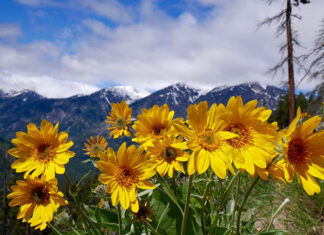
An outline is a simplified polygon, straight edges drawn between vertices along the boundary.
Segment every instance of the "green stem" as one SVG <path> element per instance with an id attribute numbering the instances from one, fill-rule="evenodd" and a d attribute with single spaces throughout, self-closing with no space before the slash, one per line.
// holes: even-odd
<path id="1" fill-rule="evenodd" d="M 87 215 L 84 211 L 82 207 L 81 209 L 81 213 L 84 218 L 89 224 L 94 231 L 96 235 L 97 234 L 99 235 L 99 234 L 96 227 L 92 221 Z"/>
<path id="2" fill-rule="evenodd" d="M 68 176 L 66 172 L 64 172 L 64 175 L 66 180 L 70 187 L 73 185 L 71 180 L 69 176 Z"/>
<path id="3" fill-rule="evenodd" d="M 173 185 L 173 189 L 175 197 L 177 198 L 176 185 L 175 177 L 173 175 L 172 179 Z"/>
<path id="4" fill-rule="evenodd" d="M 147 220 L 145 223 L 145 225 L 147 225 L 151 232 L 155 235 L 159 235 L 159 234 Z"/>
<path id="5" fill-rule="evenodd" d="M 122 219 L 120 205 L 119 203 L 117 207 L 118 211 L 118 215 L 119 229 L 119 233 L 117 234 L 122 235 Z"/>
<path id="6" fill-rule="evenodd" d="M 236 193 L 234 201 L 234 205 L 232 217 L 231 224 L 231 229 L 234 224 L 235 218 L 235 214 L 238 201 L 238 199 L 240 188 L 240 184 L 241 178 L 240 180 L 240 176 L 239 174 L 237 184 Z"/>
<path id="7" fill-rule="evenodd" d="M 47 223 L 50 228 L 51 226 L 51 228 L 56 234 L 61 235 L 63 234 L 55 227 L 55 226 L 50 223 Z"/>
<path id="8" fill-rule="evenodd" d="M 77 208 L 78 213 L 81 213 L 83 219 L 89 233 L 90 232 L 91 234 L 91 229 L 89 228 L 89 224 L 91 226 L 94 231 L 95 234 L 99 234 L 95 226 L 91 220 L 83 210 L 84 209 L 83 207 L 76 196 L 77 188 L 77 186 L 72 183 L 71 179 L 65 171 L 64 174 L 66 180 L 69 185 L 69 190 L 70 194 L 72 197 Z"/>
<path id="9" fill-rule="evenodd" d="M 232 188 L 233 184 L 240 174 L 240 171 L 237 171 L 237 172 L 233 178 L 231 180 L 224 193 L 223 194 L 219 204 L 216 211 L 216 215 L 214 217 L 212 221 L 211 232 L 212 234 L 216 226 L 217 221 L 220 211 L 223 207 L 223 205 L 228 194 Z"/>
<path id="10" fill-rule="evenodd" d="M 205 204 L 206 199 L 209 188 L 212 182 L 211 180 L 209 181 L 208 182 L 206 186 L 205 193 L 204 191 L 201 207 L 201 223 L 203 235 L 206 235 L 205 222 L 204 214 Z"/>
<path id="11" fill-rule="evenodd" d="M 145 229 L 145 231 L 146 235 L 149 235 L 149 231 L 148 230 L 146 222 L 144 225 Z"/>
<path id="12" fill-rule="evenodd" d="M 191 189 L 192 187 L 193 175 L 191 175 L 189 176 L 188 189 L 186 201 L 184 212 L 183 221 L 182 219 L 181 235 L 185 235 L 186 229 L 186 225 L 188 217 L 189 207 L 190 199 Z"/>
<path id="13" fill-rule="evenodd" d="M 274 220 L 279 213 L 282 209 L 289 201 L 290 201 L 287 197 L 278 208 L 272 216 L 270 222 L 266 231 L 267 232 L 269 232 L 270 229 Z"/>
<path id="14" fill-rule="evenodd" d="M 130 132 L 133 138 L 137 138 L 136 137 L 133 131 L 131 130 L 129 124 L 127 127 L 129 132 Z"/>
<path id="15" fill-rule="evenodd" d="M 240 233 L 240 224 L 241 214 L 244 206 L 248 198 L 256 184 L 260 178 L 258 175 L 256 175 L 254 180 L 248 190 L 238 210 L 237 221 L 236 234 L 239 235 Z"/>
<path id="16" fill-rule="evenodd" d="M 160 187 L 164 190 L 162 191 L 168 195 L 168 196 L 175 204 L 179 209 L 182 215 L 184 214 L 184 213 L 181 206 L 180 205 L 170 186 L 163 178 L 163 177 L 160 176 L 160 174 L 156 174 L 156 176 L 162 187 Z"/>

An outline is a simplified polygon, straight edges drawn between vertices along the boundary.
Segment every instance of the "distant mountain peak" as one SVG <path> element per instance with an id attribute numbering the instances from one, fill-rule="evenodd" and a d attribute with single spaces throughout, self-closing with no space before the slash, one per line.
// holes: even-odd
<path id="1" fill-rule="evenodd" d="M 114 95 L 122 97 L 128 104 L 130 104 L 149 95 L 150 93 L 145 90 L 141 90 L 133 87 L 131 86 L 116 86 L 114 87 L 106 88 L 98 92 L 102 92 L 105 97 L 107 94 L 108 93 L 113 93 Z"/>
<path id="2" fill-rule="evenodd" d="M 26 96 L 43 97 L 34 91 L 30 89 L 23 89 L 21 90 L 12 90 L 6 91 L 0 90 L 0 97 L 7 98 L 15 97 L 20 96 Z"/>

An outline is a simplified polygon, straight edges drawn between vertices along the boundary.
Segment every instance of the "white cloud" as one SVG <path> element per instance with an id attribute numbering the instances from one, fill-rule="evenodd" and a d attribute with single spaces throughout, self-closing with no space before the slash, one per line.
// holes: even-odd
<path id="1" fill-rule="evenodd" d="M 92 84 L 98 84 L 107 82 L 124 85 L 130 85 L 143 89 L 154 90 L 178 82 L 185 82 L 195 86 L 199 86 L 209 88 L 225 84 L 230 85 L 246 82 L 257 81 L 263 84 L 278 85 L 286 78 L 279 74 L 274 78 L 265 72 L 280 60 L 278 53 L 278 46 L 284 38 L 275 39 L 275 27 L 266 27 L 256 31 L 256 25 L 266 17 L 271 16 L 278 12 L 281 6 L 279 2 L 268 7 L 263 1 L 255 0 L 216 1 L 220 4 L 207 13 L 203 20 L 197 18 L 190 11 L 186 11 L 177 18 L 170 17 L 157 6 L 155 1 L 144 0 L 132 10 L 121 5 L 116 5 L 116 12 L 125 12 L 120 15 L 113 13 L 108 17 L 116 17 L 116 21 L 126 23 L 113 28 L 107 26 L 97 19 L 84 18 L 82 27 L 90 29 L 88 33 L 81 34 L 79 40 L 73 44 L 73 54 L 66 53 L 60 46 L 47 42 L 35 42 L 31 46 L 0 45 L 0 68 L 5 69 L 30 76 L 59 78 Z M 312 3 L 293 10 L 303 16 L 303 20 L 296 23 L 302 43 L 310 48 L 322 16 L 321 5 L 317 0 Z M 93 1 L 83 0 L 83 5 L 89 7 L 101 15 L 99 9 L 105 9 L 105 3 L 98 0 Z M 298 87 L 303 90 L 312 89 L 315 85 L 310 82 L 306 81 Z M 131 23 L 132 12 L 138 9 L 139 23 Z M 115 4 L 115 1 L 106 1 L 110 4 Z M 297 74 L 297 80 L 302 76 Z"/>
<path id="2" fill-rule="evenodd" d="M 132 12 L 131 8 L 126 7 L 120 3 L 116 0 L 82 0 L 78 1 L 78 3 L 82 7 L 89 9 L 96 13 L 97 15 L 105 17 L 117 23 L 128 23 L 132 22 Z"/>
<path id="3" fill-rule="evenodd" d="M 2 23 L 0 23 L 0 38 L 5 39 L 15 39 L 22 35 L 21 28 L 20 30 L 20 25 L 16 24 Z"/>
<path id="4" fill-rule="evenodd" d="M 76 94 L 89 94 L 100 89 L 95 86 L 90 84 L 80 83 L 75 81 L 59 80 L 44 76 L 40 77 L 22 75 L 20 74 L 16 74 L 6 71 L 2 71 L 0 74 L 0 89 L 7 91 L 13 90 L 18 91 L 26 89 L 34 90 L 39 94 L 45 97 L 52 98 L 63 98 L 72 96 Z"/>

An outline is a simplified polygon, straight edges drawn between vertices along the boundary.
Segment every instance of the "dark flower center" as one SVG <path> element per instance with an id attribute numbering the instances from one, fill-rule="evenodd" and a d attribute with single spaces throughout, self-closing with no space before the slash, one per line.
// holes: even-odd
<path id="1" fill-rule="evenodd" d="M 47 202 L 48 201 L 50 196 L 49 192 L 47 188 L 43 186 L 39 186 L 41 187 L 34 188 L 32 191 L 32 197 L 34 200 L 35 201 L 40 203 L 45 202 Z"/>
<path id="2" fill-rule="evenodd" d="M 41 145 L 37 148 L 38 156 L 40 159 L 45 159 L 51 156 L 51 145 L 49 144 L 43 144 Z"/>
<path id="3" fill-rule="evenodd" d="M 229 125 L 225 130 L 233 133 L 238 135 L 239 136 L 228 140 L 227 141 L 232 147 L 236 148 L 240 148 L 252 143 L 252 137 L 249 129 L 242 123 L 233 123 Z"/>
<path id="4" fill-rule="evenodd" d="M 175 149 L 172 147 L 168 147 L 164 149 L 162 155 L 162 157 L 166 160 L 172 160 L 177 157 L 176 149 Z"/>
<path id="5" fill-rule="evenodd" d="M 161 125 L 157 125 L 152 128 L 153 135 L 157 136 L 161 136 L 164 132 L 166 128 L 165 126 Z"/>
<path id="6" fill-rule="evenodd" d="M 288 159 L 290 162 L 297 163 L 305 160 L 309 155 L 309 150 L 307 145 L 302 139 L 298 138 L 291 139 L 288 145 Z"/>
<path id="7" fill-rule="evenodd" d="M 119 117 L 118 119 L 117 117 L 116 124 L 115 125 L 117 129 L 121 130 L 125 128 L 126 124 L 126 122 L 125 118 Z"/>

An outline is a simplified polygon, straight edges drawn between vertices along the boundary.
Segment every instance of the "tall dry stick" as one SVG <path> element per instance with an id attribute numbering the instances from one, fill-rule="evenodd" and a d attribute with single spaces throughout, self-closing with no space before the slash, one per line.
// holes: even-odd
<path id="1" fill-rule="evenodd" d="M 295 83 L 294 79 L 293 58 L 293 47 L 292 42 L 291 21 L 291 10 L 292 12 L 291 5 L 291 1 L 287 0 L 286 17 L 286 28 L 287 44 L 287 48 L 288 58 L 287 56 L 288 62 L 288 74 L 289 94 L 289 118 L 290 122 L 294 119 L 295 113 Z"/>

